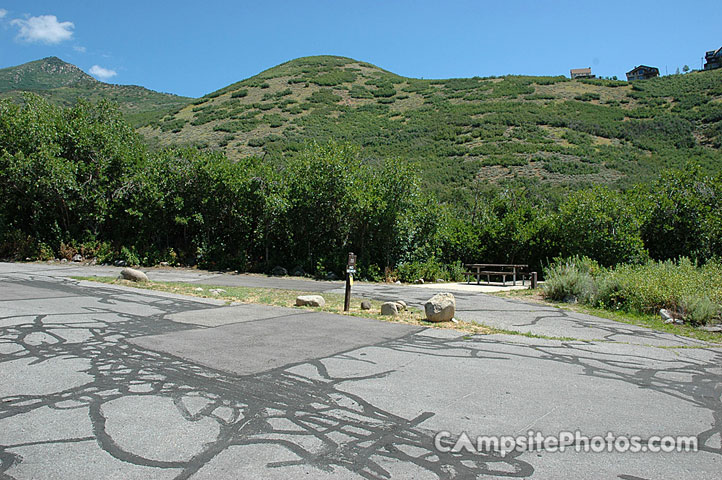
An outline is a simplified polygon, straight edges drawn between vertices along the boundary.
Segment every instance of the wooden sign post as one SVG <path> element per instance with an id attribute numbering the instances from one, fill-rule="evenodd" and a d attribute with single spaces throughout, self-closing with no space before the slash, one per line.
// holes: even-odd
<path id="1" fill-rule="evenodd" d="M 349 252 L 346 273 L 345 301 L 344 302 L 344 311 L 349 311 L 350 304 L 351 290 L 353 275 L 356 271 L 356 255 L 351 252 Z"/>

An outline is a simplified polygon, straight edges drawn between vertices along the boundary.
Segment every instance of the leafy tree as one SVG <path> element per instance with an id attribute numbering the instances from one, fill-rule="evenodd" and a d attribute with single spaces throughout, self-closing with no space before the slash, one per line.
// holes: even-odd
<path id="1" fill-rule="evenodd" d="M 603 187 L 596 187 L 589 190 L 584 190 L 571 194 L 559 209 L 556 234 L 561 255 L 565 257 L 577 255 L 587 256 L 605 266 L 626 262 L 640 262 L 647 257 L 640 231 L 640 221 L 637 213 L 633 207 L 625 201 L 623 195 Z"/>

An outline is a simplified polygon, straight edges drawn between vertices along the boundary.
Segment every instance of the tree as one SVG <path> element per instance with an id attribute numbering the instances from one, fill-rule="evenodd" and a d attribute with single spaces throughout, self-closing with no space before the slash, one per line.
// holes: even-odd
<path id="1" fill-rule="evenodd" d="M 685 64 L 685 66 L 684 64 L 682 71 L 686 73 L 690 71 L 690 67 L 689 66 Z"/>
<path id="2" fill-rule="evenodd" d="M 596 187 L 591 189 L 572 193 L 560 207 L 558 219 L 556 224 L 561 256 L 587 256 L 605 266 L 610 266 L 622 263 L 643 261 L 648 257 L 641 237 L 639 216 L 636 211 L 621 194 L 604 187 Z"/>

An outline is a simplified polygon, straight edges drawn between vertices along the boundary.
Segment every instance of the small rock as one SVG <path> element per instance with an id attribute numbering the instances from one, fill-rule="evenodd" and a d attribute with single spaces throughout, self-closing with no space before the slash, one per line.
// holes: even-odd
<path id="1" fill-rule="evenodd" d="M 82 262 L 83 260 L 83 258 L 81 254 L 77 254 L 73 256 L 72 259 L 73 262 Z"/>
<path id="2" fill-rule="evenodd" d="M 443 279 L 437 278 L 436 280 L 435 278 L 435 283 L 445 283 L 445 280 Z"/>
<path id="3" fill-rule="evenodd" d="M 287 276 L 288 274 L 287 270 L 281 266 L 277 266 L 272 269 L 271 274 L 274 276 Z"/>
<path id="4" fill-rule="evenodd" d="M 160 262 L 160 266 L 169 266 L 169 262 Z"/>
<path id="5" fill-rule="evenodd" d="M 298 266 L 294 268 L 291 273 L 291 276 L 297 276 L 302 277 L 306 275 L 306 272 L 299 266 Z"/>
<path id="6" fill-rule="evenodd" d="M 684 318 L 680 315 L 676 313 L 670 311 L 666 309 L 660 309 L 659 313 L 665 324 L 684 324 Z"/>
<path id="7" fill-rule="evenodd" d="M 66 263 L 69 261 L 65 258 L 64 258 L 60 260 L 60 263 Z"/>
<path id="8" fill-rule="evenodd" d="M 147 275 L 141 271 L 130 268 L 123 268 L 120 273 L 120 277 L 127 280 L 138 282 L 145 282 L 149 281 Z"/>
<path id="9" fill-rule="evenodd" d="M 396 300 L 395 302 L 398 306 L 398 310 L 401 311 L 407 310 L 407 304 L 402 300 Z"/>
<path id="10" fill-rule="evenodd" d="M 305 306 L 320 307 L 324 307 L 326 302 L 322 296 L 318 295 L 304 295 L 296 297 L 296 306 Z"/>
<path id="11" fill-rule="evenodd" d="M 371 302 L 367 300 L 362 300 L 360 306 L 361 310 L 370 310 L 371 308 Z"/>
<path id="12" fill-rule="evenodd" d="M 394 282 L 395 284 L 400 285 L 402 282 L 399 280 L 398 280 Z"/>
<path id="13" fill-rule="evenodd" d="M 455 299 L 452 293 L 438 293 L 429 299 L 424 305 L 427 320 L 434 322 L 440 322 L 449 321 L 454 318 L 455 310 Z"/>
<path id="14" fill-rule="evenodd" d="M 202 287 L 198 287 L 193 290 L 195 291 L 202 292 L 204 289 Z"/>
<path id="15" fill-rule="evenodd" d="M 424 284 L 424 279 L 422 278 L 420 278 L 413 282 L 416 284 Z"/>
<path id="16" fill-rule="evenodd" d="M 386 302 L 381 305 L 381 315 L 395 316 L 399 314 L 398 304 L 395 302 Z"/>
<path id="17" fill-rule="evenodd" d="M 115 267 L 116 266 L 123 267 L 127 266 L 127 262 L 123 260 L 118 260 L 114 262 Z"/>
<path id="18" fill-rule="evenodd" d="M 26 257 L 25 260 L 27 262 L 29 262 L 33 260 L 29 257 Z"/>
<path id="19" fill-rule="evenodd" d="M 225 293 L 226 291 L 222 289 L 210 289 L 209 292 L 215 295 L 220 295 L 221 293 Z"/>

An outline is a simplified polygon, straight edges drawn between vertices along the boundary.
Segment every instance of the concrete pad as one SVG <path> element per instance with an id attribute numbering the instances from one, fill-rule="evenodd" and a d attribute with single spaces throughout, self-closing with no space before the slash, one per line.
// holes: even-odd
<path id="1" fill-rule="evenodd" d="M 402 337 L 421 331 L 421 327 L 383 322 L 370 319 L 315 312 L 306 312 L 265 319 L 261 321 L 236 323 L 207 329 L 196 329 L 137 338 L 129 341 L 141 347 L 174 355 L 216 369 L 241 375 L 248 375 L 336 354 L 357 348 Z"/>
<path id="2" fill-rule="evenodd" d="M 492 283 L 487 285 L 486 283 L 481 284 L 461 282 L 437 283 L 414 284 L 413 288 L 421 288 L 437 292 L 452 291 L 475 293 L 489 293 L 506 291 L 511 290 L 521 290 L 530 288 L 529 283 L 523 286 L 519 280 L 516 286 L 512 286 L 510 282 L 505 285 Z"/>
<path id="3" fill-rule="evenodd" d="M 258 321 L 286 315 L 300 315 L 308 312 L 298 309 L 252 304 L 243 304 L 199 311 L 186 311 L 166 316 L 166 318 L 175 322 L 211 327 L 215 327 L 228 324 L 253 321 Z"/>

